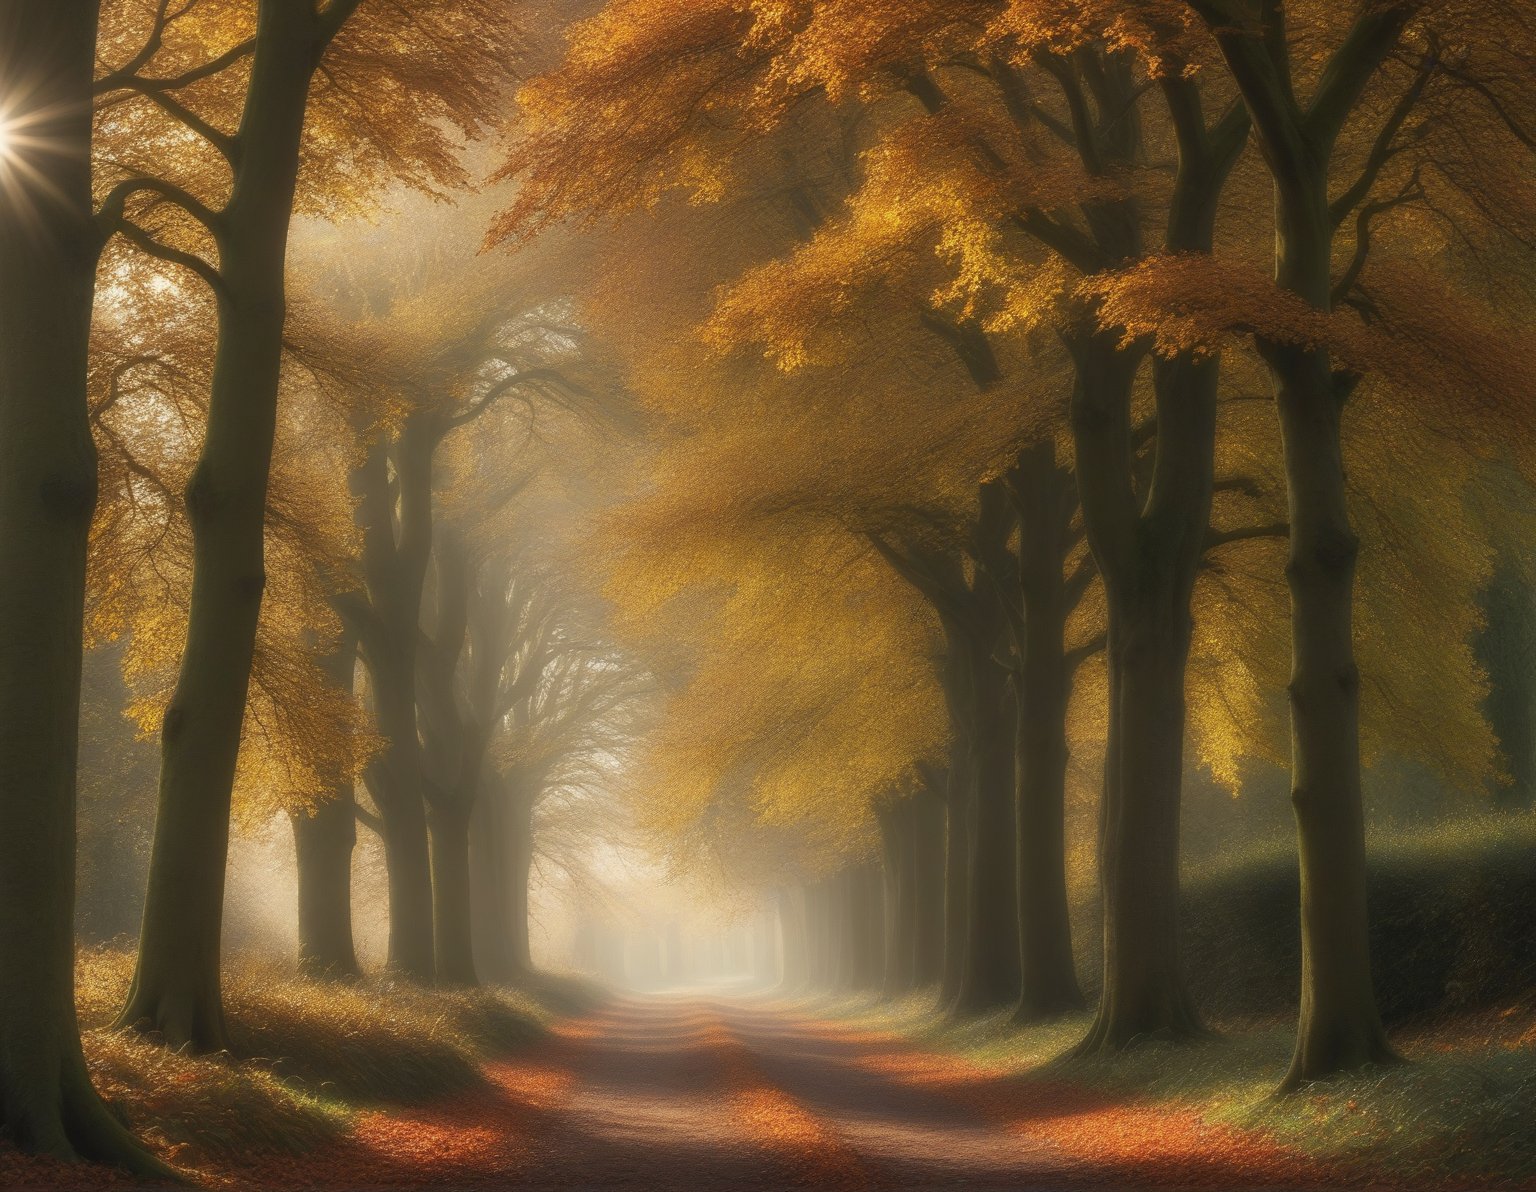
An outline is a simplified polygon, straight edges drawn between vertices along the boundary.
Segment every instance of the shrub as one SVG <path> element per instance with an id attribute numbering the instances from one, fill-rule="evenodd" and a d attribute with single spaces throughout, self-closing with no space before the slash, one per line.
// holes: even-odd
<path id="1" fill-rule="evenodd" d="M 1372 958 L 1379 1001 L 1388 1022 L 1434 1012 L 1481 1008 L 1528 996 L 1536 976 L 1536 818 L 1495 815 L 1373 841 L 1369 862 Z M 1209 1010 L 1232 1015 L 1290 1014 L 1298 1004 L 1300 961 L 1299 882 L 1294 849 L 1267 848 L 1192 874 L 1185 883 L 1183 914 L 1188 972 Z"/>

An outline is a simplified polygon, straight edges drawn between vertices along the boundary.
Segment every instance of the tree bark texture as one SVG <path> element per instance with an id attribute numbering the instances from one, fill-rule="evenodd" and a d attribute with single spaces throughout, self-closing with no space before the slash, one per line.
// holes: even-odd
<path id="1" fill-rule="evenodd" d="M 1066 721 L 1072 679 L 1065 651 L 1066 621 L 1073 607 L 1064 573 L 1071 544 L 1071 522 L 1078 503 L 1070 474 L 1056 464 L 1052 443 L 1029 447 L 1009 479 L 1020 517 L 1019 574 L 1023 617 L 1019 655 L 1017 721 L 1018 906 L 1020 947 L 1020 996 L 1014 1019 L 1024 1024 L 1083 1007 L 1084 1000 L 1075 972 L 1067 884 L 1065 842 L 1065 806 L 1068 757 Z"/>
<path id="2" fill-rule="evenodd" d="M 285 260 L 309 84 L 328 39 L 327 28 L 312 6 L 264 0 L 260 12 L 230 201 L 219 217 L 218 339 L 204 442 L 185 496 L 193 538 L 193 573 L 187 634 L 178 680 L 163 721 L 159 803 L 137 967 L 120 1023 L 154 1031 L 170 1045 L 211 1052 L 228 1048 L 220 984 L 221 932 L 232 792 L 264 586 L 265 506 L 275 430 L 285 311 Z"/>
<path id="3" fill-rule="evenodd" d="M 0 401 L 0 573 L 8 578 L 0 587 L 0 1134 L 26 1151 L 115 1162 L 145 1175 L 170 1174 L 140 1147 L 97 1097 L 82 1056 L 74 999 L 74 943 L 76 775 L 88 535 L 97 495 L 96 459 L 89 422 L 87 391 L 88 344 L 99 236 L 93 221 L 90 153 L 97 5 L 79 0 L 48 4 L 0 3 L 0 92 L 15 100 L 7 115 L 47 147 L 13 146 L 14 161 L 0 161 Z"/>

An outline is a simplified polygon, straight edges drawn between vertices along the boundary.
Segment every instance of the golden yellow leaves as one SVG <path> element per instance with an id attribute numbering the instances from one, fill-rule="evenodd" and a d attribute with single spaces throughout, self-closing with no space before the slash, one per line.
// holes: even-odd
<path id="1" fill-rule="evenodd" d="M 726 157 L 709 149 L 731 140 L 728 113 L 740 107 L 749 89 L 756 54 L 741 41 L 749 22 L 741 0 L 625 0 L 572 27 L 567 58 L 562 67 L 527 84 L 517 96 L 522 115 L 517 139 L 496 180 L 519 179 L 520 187 L 513 205 L 493 223 L 486 240 L 496 243 L 572 217 L 586 219 L 655 203 L 663 194 L 697 185 L 717 194 L 709 163 Z"/>
<path id="2" fill-rule="evenodd" d="M 660 609 L 651 627 L 686 635 L 698 645 L 690 681 L 671 699 L 661 728 L 647 750 L 647 818 L 653 827 L 682 834 L 735 798 L 760 825 L 797 828 L 816 839 L 844 847 L 863 838 L 870 825 L 870 802 L 910 783 L 915 762 L 942 750 L 947 734 L 943 703 L 927 660 L 936 629 L 918 600 L 892 578 L 880 558 L 847 535 L 785 533 L 733 554 L 719 571 L 695 571 L 693 583 L 717 582 L 724 595 L 708 619 L 695 619 L 696 603 Z"/>
<path id="3" fill-rule="evenodd" d="M 1096 303 L 1100 326 L 1109 330 L 1122 329 L 1128 344 L 1144 337 L 1153 339 L 1158 353 L 1171 357 L 1187 351 L 1210 356 L 1247 334 L 1294 346 L 1314 346 L 1347 341 L 1347 322 L 1312 308 L 1295 295 L 1280 289 L 1264 271 L 1199 253 L 1153 255 L 1120 272 L 1096 275 L 1083 283 L 1079 293 Z"/>

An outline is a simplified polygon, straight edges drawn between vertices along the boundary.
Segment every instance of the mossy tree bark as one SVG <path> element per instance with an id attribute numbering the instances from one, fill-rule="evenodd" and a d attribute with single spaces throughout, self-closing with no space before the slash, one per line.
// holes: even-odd
<path id="1" fill-rule="evenodd" d="M 326 47 L 356 2 L 331 4 L 322 14 L 311 5 L 262 0 L 242 123 L 231 144 L 233 182 L 228 205 L 205 220 L 217 241 L 218 339 L 204 442 L 185 495 L 193 539 L 193 569 L 187 637 L 178 680 L 163 721 L 159 807 L 136 971 L 119 1023 L 154 1031 L 170 1045 L 211 1052 L 229 1047 L 220 987 L 220 946 L 232 792 L 264 584 L 265 507 L 275 428 L 285 309 L 286 251 L 310 81 Z"/>
<path id="2" fill-rule="evenodd" d="M 75 814 L 87 543 L 97 492 L 96 458 L 87 412 L 88 343 L 100 234 L 92 218 L 91 171 L 92 92 L 98 5 L 80 0 L 53 3 L 0 3 L 0 93 L 8 97 L 7 121 L 27 130 L 0 163 L 0 573 L 8 578 L 0 588 L 0 1134 L 26 1151 L 110 1161 L 145 1175 L 173 1175 L 146 1152 L 107 1110 L 91 1084 L 81 1049 L 74 997 Z"/>
<path id="3" fill-rule="evenodd" d="M 1350 521 L 1341 437 L 1342 409 L 1358 378 L 1336 370 L 1325 347 L 1260 339 L 1259 346 L 1274 379 L 1287 484 L 1291 547 L 1286 572 L 1292 607 L 1292 800 L 1298 830 L 1301 874 L 1302 983 L 1297 1045 L 1283 1088 L 1370 1064 L 1396 1061 L 1381 1022 L 1371 974 L 1359 736 L 1359 677 L 1353 643 L 1353 594 L 1358 543 Z M 1276 282 L 1319 313 L 1334 308 L 1333 245 L 1336 229 L 1371 193 L 1372 172 L 1391 152 L 1373 154 L 1362 177 L 1337 200 L 1330 195 L 1330 170 L 1338 138 L 1379 69 L 1397 47 L 1417 5 L 1405 2 L 1366 6 L 1325 68 L 1305 108 L 1292 87 L 1284 9 L 1263 9 L 1261 28 L 1233 22 L 1220 6 L 1204 0 L 1193 5 L 1212 27 L 1245 103 L 1274 182 L 1277 231 Z M 1429 78 L 1432 60 L 1402 97 L 1379 135 L 1386 149 Z"/>

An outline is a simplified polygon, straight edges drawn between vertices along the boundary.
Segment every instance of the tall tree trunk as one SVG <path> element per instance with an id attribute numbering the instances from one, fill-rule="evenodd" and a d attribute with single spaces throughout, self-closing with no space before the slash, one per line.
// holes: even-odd
<path id="1" fill-rule="evenodd" d="M 388 968 L 407 980 L 430 984 L 434 974 L 431 877 L 421 750 L 417 720 L 417 666 L 422 596 L 432 543 L 432 458 L 442 433 L 436 418 L 417 412 L 406 419 L 395 445 L 395 473 L 398 485 L 398 536 L 386 447 L 377 443 L 354 477 L 364 541 L 364 564 L 371 614 L 362 633 L 362 655 L 370 676 L 375 722 L 385 746 L 367 772 L 367 785 L 382 818 L 389 894 Z"/>
<path id="2" fill-rule="evenodd" d="M 1070 546 L 1070 528 L 1076 501 L 1070 474 L 1056 465 L 1053 444 L 1046 442 L 1027 449 L 1010 479 L 1021 520 L 1019 557 L 1023 615 L 1017 715 L 1018 900 L 1021 992 L 1014 1020 L 1026 1024 L 1084 1006 L 1075 970 L 1066 879 L 1065 804 L 1068 757 L 1066 722 L 1072 680 L 1065 651 L 1066 621 L 1072 609 L 1064 571 Z"/>
<path id="3" fill-rule="evenodd" d="M 1297 1047 L 1283 1088 L 1374 1062 L 1395 1061 L 1381 1024 L 1371 976 L 1359 738 L 1359 675 L 1353 651 L 1353 587 L 1358 545 L 1349 517 L 1340 425 L 1342 408 L 1355 379 L 1337 375 L 1326 347 L 1258 340 L 1274 381 L 1288 491 L 1290 551 L 1286 572 L 1291 599 L 1293 664 L 1289 691 L 1292 723 L 1293 805 L 1299 835 L 1302 945 L 1302 985 Z M 1332 253 L 1335 228 L 1369 198 L 1369 189 L 1335 212 L 1330 196 L 1333 150 L 1368 85 L 1399 44 L 1419 6 L 1404 1 L 1362 6 L 1305 112 L 1295 102 L 1283 9 L 1263 13 L 1270 29 L 1232 22 L 1230 13 L 1204 0 L 1191 5 L 1211 27 L 1244 100 L 1274 183 L 1277 231 L 1276 280 L 1278 287 L 1324 315 L 1334 308 Z M 1423 69 L 1397 109 L 1406 115 L 1432 76 Z"/>
<path id="4" fill-rule="evenodd" d="M 967 916 L 964 966 L 953 1009 L 956 1014 L 979 1013 L 1015 1003 L 1019 995 L 1019 953 L 1015 849 L 1014 704 L 1006 673 L 993 656 L 999 643 L 990 623 L 968 641 L 973 707 L 971 819 L 968 848 Z"/>
<path id="5" fill-rule="evenodd" d="M 511 953 L 511 867 L 509 855 L 510 843 L 506 826 L 508 795 L 503 782 L 497 780 L 485 792 L 475 807 L 471 822 L 470 876 L 471 888 L 471 922 L 475 969 L 483 982 L 493 985 L 508 985 L 514 980 L 515 968 Z"/>
<path id="6" fill-rule="evenodd" d="M 916 985 L 917 908 L 915 879 L 916 845 L 914 800 L 907 797 L 879 809 L 878 818 L 882 841 L 881 872 L 884 884 L 884 908 L 885 968 L 882 990 L 887 997 L 898 997 L 908 992 Z"/>
<path id="7" fill-rule="evenodd" d="M 409 980 L 430 984 L 434 970 L 431 876 L 426 811 L 421 792 L 419 745 L 416 739 L 414 685 L 415 633 L 409 646 L 394 635 L 364 656 L 369 659 L 376 724 L 385 744 L 366 772 L 367 788 L 379 812 L 385 853 L 389 915 L 387 965 L 391 971 Z"/>
<path id="8" fill-rule="evenodd" d="M 351 863 L 356 840 L 356 809 L 351 776 L 339 778 L 330 797 L 310 814 L 295 813 L 290 816 L 295 838 L 298 891 L 298 967 L 302 974 L 343 980 L 360 975 L 355 953 L 351 911 Z M 351 696 L 355 681 L 356 639 L 347 632 L 324 661 L 324 669 L 331 682 Z"/>
<path id="9" fill-rule="evenodd" d="M 876 992 L 882 988 L 885 976 L 885 954 L 886 950 L 884 885 L 880 868 L 876 863 L 866 863 L 853 870 L 854 899 L 854 943 L 857 960 L 857 988 Z"/>
<path id="10" fill-rule="evenodd" d="M 72 0 L 63 3 L 0 3 L 0 93 L 8 97 L 7 121 L 27 132 L 0 162 L 0 446 L 0 660 L 0 1133 L 25 1150 L 111 1161 L 146 1174 L 167 1174 L 110 1115 L 94 1091 L 82 1056 L 74 999 L 74 939 L 76 778 L 87 543 L 97 492 L 96 460 L 88 417 L 87 354 L 99 238 L 91 216 L 90 147 L 97 4 Z"/>
<path id="11" fill-rule="evenodd" d="M 436 975 L 439 984 L 452 987 L 477 986 L 478 978 L 474 968 L 471 930 L 470 851 L 470 804 L 450 798 L 429 808 L 433 899 L 433 924 Z"/>
<path id="12" fill-rule="evenodd" d="M 1117 1051 L 1144 1037 L 1186 1037 L 1203 1030 L 1179 960 L 1179 815 L 1182 790 L 1186 668 L 1191 637 L 1190 601 L 1209 519 L 1218 361 L 1162 360 L 1155 365 L 1159 431 L 1152 498 L 1141 513 L 1119 520 L 1101 508 L 1104 456 L 1120 450 L 1105 441 L 1124 435 L 1135 360 L 1123 352 L 1111 356 L 1098 336 L 1087 352 L 1103 359 L 1080 366 L 1087 380 L 1078 390 L 1082 404 L 1118 411 L 1108 415 L 1110 434 L 1096 444 L 1090 425 L 1079 425 L 1079 473 L 1085 507 L 1099 507 L 1088 528 L 1108 594 L 1111 739 L 1107 754 L 1101 840 L 1101 874 L 1104 903 L 1104 988 L 1095 1022 L 1078 1052 Z"/>
<path id="13" fill-rule="evenodd" d="M 1093 1026 L 1077 1052 L 1117 1051 L 1146 1036 L 1183 1037 L 1203 1031 L 1179 958 L 1179 818 L 1184 765 L 1185 675 L 1192 633 L 1191 599 L 1210 528 L 1220 357 L 1156 359 L 1153 370 L 1156 434 L 1148 483 L 1137 485 L 1138 465 L 1130 434 L 1132 393 L 1146 347 L 1124 346 L 1119 332 L 1094 329 L 1073 337 L 1076 372 L 1072 414 L 1080 503 L 1108 604 L 1109 732 L 1101 829 L 1101 875 L 1104 900 L 1104 988 Z M 1169 252 L 1211 252 L 1220 193 L 1246 142 L 1249 123 L 1237 107 L 1208 128 L 1199 91 L 1190 80 L 1172 71 L 1159 81 L 1180 150 L 1165 243 Z"/>
<path id="14" fill-rule="evenodd" d="M 1302 986 L 1297 1046 L 1285 1086 L 1396 1057 L 1385 1038 L 1372 981 L 1368 928 L 1366 855 L 1359 749 L 1359 675 L 1353 645 L 1353 592 L 1358 543 L 1349 519 L 1340 422 L 1346 389 L 1335 376 L 1327 352 L 1286 345 L 1260 345 L 1275 379 L 1288 491 L 1290 550 L 1286 573 L 1292 604 L 1293 667 L 1289 690 L 1292 724 L 1293 772 L 1292 802 L 1298 830 L 1301 874 Z M 1326 173 L 1280 189 L 1278 283 L 1319 310 L 1330 308 L 1332 231 Z"/>
<path id="15" fill-rule="evenodd" d="M 219 220 L 218 338 L 204 443 L 185 496 L 193 538 L 193 574 L 187 635 L 178 681 L 163 720 L 159 805 L 136 973 L 119 1022 L 155 1031 L 169 1044 L 208 1052 L 228 1047 L 220 984 L 220 947 L 231 799 L 265 578 L 264 565 L 265 506 L 275 428 L 285 309 L 285 259 L 310 76 L 325 46 L 322 25 L 311 5 L 262 2 L 231 197 Z"/>
<path id="16" fill-rule="evenodd" d="M 298 887 L 298 970 L 306 975 L 336 979 L 355 978 L 360 972 L 354 949 L 351 909 L 351 860 L 356 841 L 355 804 L 350 786 L 323 803 L 312 814 L 294 813 L 291 817 L 296 847 Z"/>
<path id="17" fill-rule="evenodd" d="M 514 791 L 512 795 L 511 866 L 509 894 L 510 898 L 510 940 L 512 961 L 519 978 L 528 979 L 535 971 L 531 955 L 530 934 L 530 887 L 535 848 L 533 814 L 535 801 L 527 791 Z"/>
<path id="18" fill-rule="evenodd" d="M 793 994 L 802 991 L 809 981 L 809 959 L 807 951 L 806 910 L 803 887 L 778 887 L 776 899 L 779 946 L 781 959 L 780 991 Z"/>
<path id="19" fill-rule="evenodd" d="M 970 871 L 969 845 L 972 815 L 972 765 L 968 743 L 957 739 L 952 752 L 946 787 L 945 808 L 942 960 L 938 1007 L 946 1012 L 951 1009 L 958 995 L 963 974 L 968 934 Z"/>
<path id="20" fill-rule="evenodd" d="M 941 787 L 926 786 L 913 797 L 914 813 L 913 911 L 915 936 L 913 948 L 914 986 L 924 988 L 935 985 L 943 975 L 944 950 L 945 872 L 945 801 L 938 791 Z"/>

